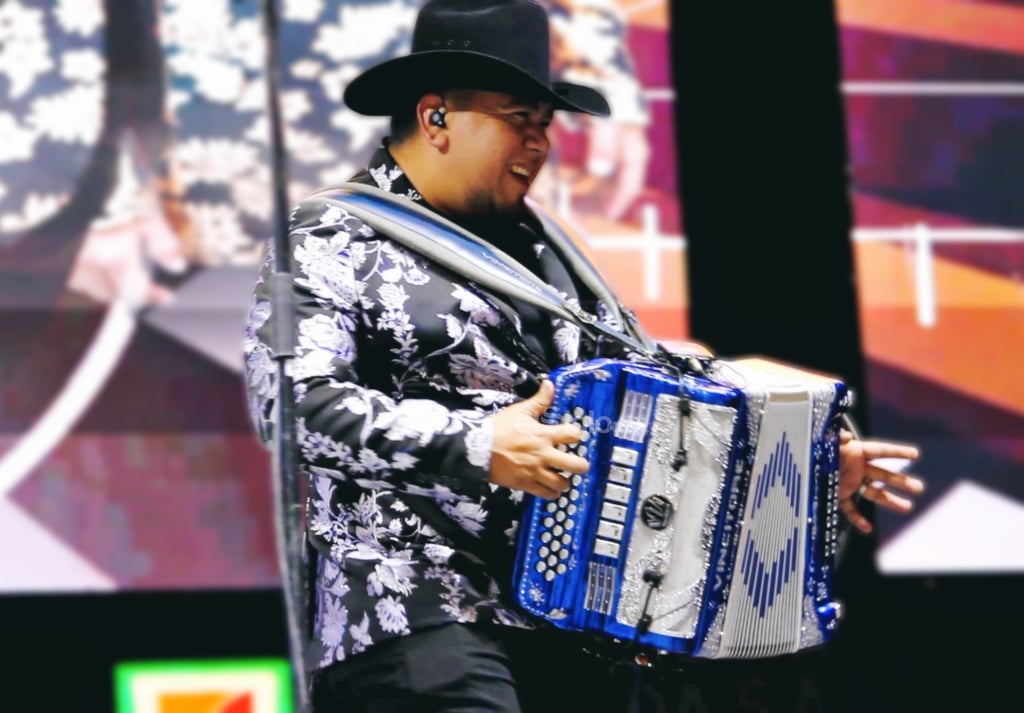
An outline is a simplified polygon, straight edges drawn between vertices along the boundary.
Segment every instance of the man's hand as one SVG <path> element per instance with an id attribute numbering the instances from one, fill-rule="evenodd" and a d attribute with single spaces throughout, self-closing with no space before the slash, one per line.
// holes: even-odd
<path id="1" fill-rule="evenodd" d="M 127 221 L 91 230 L 83 242 L 69 276 L 68 287 L 102 303 L 122 300 L 134 307 L 164 304 L 172 300 L 173 292 L 153 281 L 150 264 L 155 264 L 170 272 L 183 272 L 187 266 L 179 239 L 158 213 L 136 216 Z"/>
<path id="2" fill-rule="evenodd" d="M 644 187 L 651 152 L 644 127 L 639 125 L 617 123 L 609 119 L 591 121 L 588 130 L 588 150 L 586 164 L 591 173 L 602 178 L 611 177 L 614 184 L 613 192 L 604 207 L 604 218 L 615 221 L 621 219 L 640 195 Z"/>
<path id="3" fill-rule="evenodd" d="M 840 471 L 838 493 L 840 508 L 853 526 L 863 533 L 871 533 L 872 525 L 857 509 L 857 495 L 882 507 L 905 514 L 912 508 L 912 499 L 895 494 L 894 490 L 916 496 L 924 491 L 924 483 L 919 478 L 894 471 L 876 463 L 876 459 L 892 458 L 913 461 L 919 457 L 919 450 L 911 446 L 879 441 L 864 441 L 854 438 L 852 433 L 842 430 L 840 434 Z"/>
<path id="4" fill-rule="evenodd" d="M 551 500 L 569 488 L 569 481 L 555 469 L 576 473 L 585 473 L 589 464 L 583 457 L 561 450 L 556 446 L 577 443 L 586 435 L 580 428 L 571 424 L 546 425 L 537 420 L 551 405 L 554 395 L 554 385 L 546 379 L 532 397 L 502 409 L 493 416 L 493 441 L 489 481 L 498 485 L 527 492 Z"/>

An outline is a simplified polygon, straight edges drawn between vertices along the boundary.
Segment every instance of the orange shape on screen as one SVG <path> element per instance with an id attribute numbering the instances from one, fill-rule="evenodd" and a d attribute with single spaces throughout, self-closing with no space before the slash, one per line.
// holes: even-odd
<path id="1" fill-rule="evenodd" d="M 190 692 L 186 693 L 173 693 L 160 695 L 158 713 L 254 713 L 254 707 L 251 693 L 247 692 L 241 694 L 222 692 Z"/>

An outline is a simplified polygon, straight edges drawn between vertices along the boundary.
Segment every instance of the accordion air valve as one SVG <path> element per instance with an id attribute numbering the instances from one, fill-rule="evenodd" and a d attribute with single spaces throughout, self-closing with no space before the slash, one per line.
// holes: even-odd
<path id="1" fill-rule="evenodd" d="M 591 462 L 587 473 L 570 475 L 571 488 L 554 501 L 528 497 L 520 531 L 516 567 L 516 599 L 523 609 L 558 626 L 664 654 L 709 658 L 756 658 L 783 655 L 828 641 L 837 624 L 841 606 L 831 597 L 838 542 L 838 429 L 852 396 L 842 381 L 761 359 L 714 361 L 706 374 L 670 368 L 662 364 L 599 359 L 554 370 L 555 400 L 544 421 L 577 423 L 587 434 L 573 450 Z"/>

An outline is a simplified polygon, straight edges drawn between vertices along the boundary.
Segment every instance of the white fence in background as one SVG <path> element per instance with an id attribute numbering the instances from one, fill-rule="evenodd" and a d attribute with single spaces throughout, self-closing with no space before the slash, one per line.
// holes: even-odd
<path id="1" fill-rule="evenodd" d="M 937 324 L 937 291 L 934 262 L 934 245 L 939 244 L 1011 244 L 1024 243 L 1024 230 L 989 228 L 942 228 L 921 223 L 911 226 L 854 228 L 851 237 L 854 242 L 904 242 L 912 249 L 913 261 L 916 320 L 921 327 L 930 328 Z M 659 209 L 654 203 L 641 206 L 641 229 L 636 233 L 604 235 L 580 231 L 587 239 L 587 246 L 596 252 L 634 249 L 642 254 L 644 298 L 654 301 L 662 297 L 661 266 L 666 252 L 681 254 L 686 248 L 686 238 L 682 235 L 661 232 Z M 851 96 L 878 96 L 991 97 L 1024 96 L 1024 83 L 998 82 L 906 81 L 848 81 L 841 84 L 841 93 Z M 567 189 L 558 192 L 556 213 L 571 224 L 574 218 Z M 643 92 L 648 101 L 673 101 L 675 92 L 669 88 L 649 88 Z"/>
<path id="2" fill-rule="evenodd" d="M 928 329 L 937 323 L 937 293 L 934 264 L 934 245 L 941 243 L 972 244 L 1005 244 L 1024 243 L 1024 230 L 969 228 L 939 228 L 920 223 L 911 227 L 875 228 L 854 228 L 852 236 L 855 242 L 903 242 L 909 244 L 913 251 L 915 302 L 916 319 L 919 325 Z"/>
<path id="3" fill-rule="evenodd" d="M 939 228 L 920 223 L 912 226 L 895 227 L 855 228 L 852 236 L 855 241 L 901 241 L 910 245 L 913 251 L 916 317 L 919 325 L 927 329 L 937 324 L 937 294 L 934 265 L 934 245 L 941 243 L 974 244 L 1003 244 L 1024 243 L 1024 231 L 993 228 Z M 847 96 L 924 97 L 950 98 L 955 97 L 991 98 L 1024 97 L 1024 83 L 993 81 L 917 81 L 884 80 L 880 81 L 847 81 L 840 84 L 841 92 Z"/>

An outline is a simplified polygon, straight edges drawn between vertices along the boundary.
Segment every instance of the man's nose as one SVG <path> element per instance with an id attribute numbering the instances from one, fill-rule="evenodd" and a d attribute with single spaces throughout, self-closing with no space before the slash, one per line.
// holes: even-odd
<path id="1" fill-rule="evenodd" d="M 550 140 L 547 134 L 547 128 L 539 124 L 531 124 L 526 128 L 525 143 L 527 148 L 540 153 L 546 155 L 550 147 Z"/>

